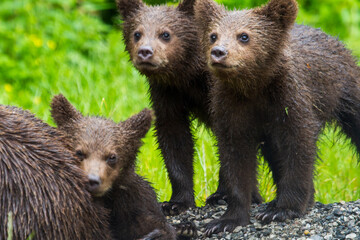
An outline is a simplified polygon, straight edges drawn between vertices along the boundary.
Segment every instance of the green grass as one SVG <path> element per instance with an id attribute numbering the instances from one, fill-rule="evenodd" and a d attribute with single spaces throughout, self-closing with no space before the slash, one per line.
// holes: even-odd
<path id="1" fill-rule="evenodd" d="M 95 11 L 86 4 L 73 0 L 1 0 L 0 5 L 0 92 L 0 104 L 14 105 L 28 109 L 47 122 L 53 124 L 49 114 L 49 104 L 53 94 L 62 93 L 81 111 L 85 114 L 106 116 L 116 121 L 123 120 L 149 105 L 146 79 L 137 72 L 128 60 L 128 56 L 124 51 L 121 32 L 117 28 L 103 23 Z M 326 129 L 319 143 L 319 155 L 322 160 L 317 165 L 317 174 L 315 178 L 316 190 L 316 200 L 326 203 L 343 200 L 350 201 L 360 198 L 359 184 L 360 180 L 360 170 L 353 150 L 348 141 L 334 133 L 331 127 Z M 356 0 L 350 1 L 331 0 L 317 1 L 301 1 L 298 22 L 311 24 L 339 37 L 360 57 L 360 40 L 360 5 Z M 217 189 L 218 165 L 214 137 L 202 126 L 198 127 L 194 122 L 194 132 L 197 139 L 195 149 L 195 188 L 197 204 L 203 206 L 205 198 Z M 138 157 L 138 172 L 152 182 L 161 201 L 168 200 L 171 195 L 171 188 L 163 162 L 154 137 L 153 128 L 144 140 L 144 144 Z M 260 161 L 259 168 L 259 177 L 261 193 L 268 202 L 274 197 L 275 190 L 266 164 Z M 243 7 L 256 5 L 263 2 L 247 0 L 237 7 Z M 232 7 L 236 1 L 222 0 Z"/>
<path id="2" fill-rule="evenodd" d="M 9 212 L 8 215 L 7 230 L 7 240 L 11 240 L 13 237 L 13 216 L 12 212 Z"/>

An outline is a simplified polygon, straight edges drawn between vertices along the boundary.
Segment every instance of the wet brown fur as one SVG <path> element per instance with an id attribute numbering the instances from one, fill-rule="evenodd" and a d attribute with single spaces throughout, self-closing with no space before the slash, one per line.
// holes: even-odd
<path id="1" fill-rule="evenodd" d="M 7 225 L 9 221 L 8 214 L 12 212 L 13 239 L 25 239 L 34 233 L 34 239 L 109 239 L 106 210 L 101 207 L 95 206 L 89 193 L 85 189 L 86 178 L 81 170 L 75 166 L 76 160 L 63 144 L 63 137 L 57 130 L 38 119 L 31 113 L 18 108 L 0 105 L 0 201 L 0 239 L 7 239 L 8 230 Z"/>
<path id="2" fill-rule="evenodd" d="M 123 20 L 123 33 L 127 51 L 134 66 L 147 77 L 149 84 L 149 90 L 152 104 L 156 117 L 155 127 L 157 138 L 169 175 L 172 186 L 172 196 L 169 203 L 163 203 L 163 210 L 166 215 L 172 215 L 177 214 L 194 205 L 193 178 L 193 166 L 194 142 L 190 127 L 194 117 L 211 128 L 209 105 L 209 91 L 212 80 L 206 67 L 199 43 L 197 26 L 194 21 L 194 0 L 183 0 L 177 7 L 163 6 L 147 6 L 139 0 L 118 0 L 117 5 Z M 146 65 L 138 55 L 139 49 L 144 46 L 150 47 L 155 51 L 149 62 L 154 66 Z M 218 191 L 208 199 L 208 203 L 215 203 L 218 199 L 226 197 L 222 185 L 222 177 L 220 176 Z M 258 192 L 255 179 L 254 186 L 254 202 L 260 203 L 262 200 Z M 170 41 L 164 41 L 160 35 L 166 31 L 170 34 Z M 138 31 L 142 37 L 136 42 L 134 35 Z"/>
<path id="3" fill-rule="evenodd" d="M 176 239 L 175 231 L 181 232 L 188 229 L 192 230 L 190 237 L 197 234 L 191 225 L 184 229 L 173 228 L 166 220 L 157 201 L 156 195 L 150 184 L 141 177 L 135 173 L 135 162 L 137 153 L 142 143 L 141 139 L 143 138 L 150 128 L 152 119 L 152 112 L 146 109 L 123 122 L 117 124 L 108 119 L 97 117 L 85 117 L 72 106 L 63 95 L 58 95 L 54 97 L 51 105 L 52 109 L 51 113 L 53 118 L 57 124 L 59 129 L 65 133 L 72 152 L 79 154 L 81 152 L 80 158 L 81 160 L 80 166 L 88 176 L 91 174 L 100 176 L 101 182 L 99 189 L 93 192 L 94 198 L 105 207 L 111 211 L 111 220 L 110 222 L 112 234 L 115 239 L 137 239 L 141 238 L 150 239 Z M 114 165 L 108 163 L 109 156 L 116 156 L 117 161 Z"/>
<path id="4" fill-rule="evenodd" d="M 295 0 L 272 0 L 265 6 L 249 10 L 229 11 L 210 0 L 198 0 L 195 9 L 196 20 L 202 29 L 204 50 L 210 71 L 217 77 L 211 95 L 211 104 L 214 114 L 214 131 L 218 141 L 220 160 L 226 172 L 224 179 L 229 195 L 229 207 L 223 216 L 207 225 L 207 235 L 226 229 L 231 232 L 237 225 L 245 225 L 249 223 L 249 213 L 251 194 L 251 183 L 255 177 L 258 148 L 270 166 L 277 189 L 277 196 L 270 206 L 256 217 L 265 222 L 282 221 L 303 215 L 314 202 L 313 172 L 317 149 L 316 144 L 319 134 L 327 122 L 335 121 L 360 152 L 360 70 L 351 54 L 341 42 L 316 29 L 300 25 L 294 25 L 297 12 L 297 4 Z M 213 57 L 211 52 L 216 46 L 226 50 L 226 56 L 220 60 Z M 248 42 L 241 42 L 238 36 L 246 32 L 250 38 Z M 211 34 L 218 34 L 215 43 L 210 41 Z"/>

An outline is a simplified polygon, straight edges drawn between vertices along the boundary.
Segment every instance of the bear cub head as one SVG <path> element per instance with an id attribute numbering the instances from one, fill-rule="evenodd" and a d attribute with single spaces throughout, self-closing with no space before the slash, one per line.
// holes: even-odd
<path id="1" fill-rule="evenodd" d="M 219 79 L 227 81 L 236 86 L 236 88 L 253 90 L 264 87 L 269 83 L 265 80 L 277 71 L 276 66 L 280 60 L 279 56 L 285 48 L 287 43 L 289 32 L 295 21 L 297 14 L 297 4 L 295 0 L 271 0 L 265 5 L 261 7 L 248 10 L 239 10 L 229 11 L 223 6 L 217 4 L 212 0 L 198 0 L 195 5 L 195 18 L 201 29 L 202 35 L 202 42 L 209 68 Z M 263 79 L 259 81 L 255 80 Z"/>
<path id="2" fill-rule="evenodd" d="M 117 0 L 117 4 L 123 23 L 123 34 L 127 51 L 134 66 L 143 74 L 150 76 L 154 75 L 171 76 L 178 72 L 180 68 L 188 63 L 194 56 L 198 44 L 196 27 L 193 20 L 193 9 L 195 0 L 185 0 L 176 7 L 164 6 L 147 6 L 140 0 Z"/>
<path id="3" fill-rule="evenodd" d="M 71 105 L 71 103 L 61 94 L 54 97 L 51 104 L 51 114 L 60 131 L 65 133 L 69 148 L 76 156 L 79 160 L 79 166 L 84 171 L 88 178 L 87 186 L 92 195 L 96 197 L 100 197 L 107 193 L 118 180 L 121 184 L 122 179 L 130 177 L 134 174 L 136 155 L 142 143 L 141 139 L 145 136 L 151 126 L 152 114 L 147 108 L 123 122 L 117 123 L 105 118 L 84 116 Z"/>

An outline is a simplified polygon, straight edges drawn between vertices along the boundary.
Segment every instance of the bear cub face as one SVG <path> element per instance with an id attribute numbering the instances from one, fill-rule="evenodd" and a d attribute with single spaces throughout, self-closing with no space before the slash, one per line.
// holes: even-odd
<path id="1" fill-rule="evenodd" d="M 80 168 L 84 171 L 88 178 L 88 189 L 94 197 L 101 197 L 111 189 L 115 181 L 127 176 L 134 171 L 135 160 L 137 151 L 141 144 L 141 138 L 144 137 L 151 125 L 152 116 L 150 110 L 146 109 L 134 116 L 123 122 L 117 123 L 107 119 L 99 117 L 85 117 L 72 106 L 63 95 L 58 95 L 53 98 L 51 106 L 52 107 L 51 114 L 59 129 L 65 133 L 69 142 L 69 147 L 78 158 Z"/>
<path id="2" fill-rule="evenodd" d="M 212 73 L 223 80 L 228 81 L 237 86 L 251 88 L 262 87 L 261 83 L 252 81 L 260 75 L 270 75 L 274 65 L 278 58 L 279 53 L 279 49 L 284 48 L 288 37 L 288 30 L 292 27 L 296 17 L 297 11 L 297 5 L 295 1 L 271 1 L 265 6 L 249 10 L 241 10 L 229 11 L 223 6 L 217 4 L 211 0 L 200 0 L 196 3 L 195 10 L 195 14 L 197 22 L 201 27 L 204 36 L 202 40 L 208 65 Z M 241 82 L 233 82 L 233 79 L 241 79 Z"/>
<path id="3" fill-rule="evenodd" d="M 167 72 L 171 75 L 171 69 L 178 67 L 181 62 L 186 60 L 189 50 L 193 46 L 196 39 L 196 30 L 188 17 L 184 16 L 192 10 L 193 0 L 188 0 L 180 3 L 178 7 L 158 6 L 147 6 L 140 0 L 118 0 L 117 3 L 119 11 L 123 20 L 123 31 L 126 48 L 135 67 L 143 74 L 148 75 Z"/>

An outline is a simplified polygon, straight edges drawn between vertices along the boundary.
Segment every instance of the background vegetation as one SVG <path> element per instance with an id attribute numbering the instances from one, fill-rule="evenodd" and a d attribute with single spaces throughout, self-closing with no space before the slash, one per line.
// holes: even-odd
<path id="1" fill-rule="evenodd" d="M 79 109 L 86 114 L 108 116 L 116 121 L 123 120 L 149 105 L 146 79 L 140 75 L 129 62 L 129 57 L 124 51 L 121 32 L 115 14 L 113 1 L 104 0 L 1 0 L 0 8 L 0 104 L 14 105 L 28 109 L 47 122 L 53 124 L 49 114 L 49 103 L 53 94 L 62 93 Z M 316 200 L 326 203 L 343 200 L 350 201 L 360 198 L 360 171 L 354 151 L 348 141 L 338 135 L 332 126 L 326 128 L 318 144 L 320 160 L 317 165 L 316 188 Z M 360 54 L 360 0 L 301 0 L 297 22 L 321 28 L 326 32 L 339 37 L 359 58 Z M 196 138 L 195 171 L 196 198 L 198 205 L 203 205 L 206 197 L 216 190 L 217 184 L 218 166 L 214 139 L 208 131 L 194 122 L 194 130 Z M 171 195 L 171 189 L 162 159 L 151 130 L 147 136 L 138 159 L 138 172 L 152 182 L 161 201 L 168 200 Z M 274 197 L 274 188 L 266 165 L 261 160 L 259 172 L 259 179 L 261 186 L 261 192 L 267 201 Z M 263 4 L 266 0 L 218 0 L 231 8 L 248 8 Z M 165 1 L 147 0 L 148 3 L 157 4 Z"/>

